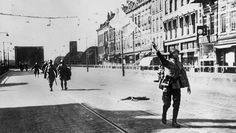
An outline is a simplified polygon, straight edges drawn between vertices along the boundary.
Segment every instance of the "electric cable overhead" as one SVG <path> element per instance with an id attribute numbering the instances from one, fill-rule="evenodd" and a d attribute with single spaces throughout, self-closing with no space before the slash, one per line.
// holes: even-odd
<path id="1" fill-rule="evenodd" d="M 50 17 L 42 16 L 38 16 L 24 15 L 18 14 L 4 13 L 0 13 L 0 15 L 8 16 L 19 17 L 31 18 L 46 19 L 51 19 L 49 20 L 54 19 L 67 19 L 74 18 L 78 18 L 78 16 L 63 16 L 65 17 L 57 16 L 48 16 Z"/>

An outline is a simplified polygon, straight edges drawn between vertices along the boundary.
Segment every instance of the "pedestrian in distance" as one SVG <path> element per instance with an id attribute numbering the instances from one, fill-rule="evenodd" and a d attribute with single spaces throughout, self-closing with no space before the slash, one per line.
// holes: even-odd
<path id="1" fill-rule="evenodd" d="M 68 89 L 67 85 L 67 81 L 70 80 L 71 72 L 69 68 L 67 66 L 63 61 L 62 59 L 60 62 L 60 63 L 57 68 L 61 83 L 61 87 L 63 91 L 63 87 L 66 91 Z"/>
<path id="2" fill-rule="evenodd" d="M 54 80 L 56 83 L 57 72 L 56 67 L 53 65 L 52 60 L 50 60 L 48 65 L 45 67 L 44 76 L 45 79 L 48 79 L 50 90 L 51 91 L 53 91 L 53 87 L 52 89 Z"/>
<path id="3" fill-rule="evenodd" d="M 37 62 L 36 62 L 34 66 L 33 66 L 31 70 L 34 70 L 35 77 L 38 76 L 39 78 L 39 71 L 40 67 Z"/>
<path id="4" fill-rule="evenodd" d="M 19 63 L 19 66 L 21 73 L 24 69 L 24 67 L 22 63 Z"/>
<path id="5" fill-rule="evenodd" d="M 27 72 L 28 70 L 28 64 L 26 63 L 25 62 L 24 67 L 26 70 Z"/>
<path id="6" fill-rule="evenodd" d="M 42 72 L 43 74 L 44 72 L 44 71 L 47 65 L 48 65 L 47 61 L 45 61 L 41 68 Z"/>
<path id="7" fill-rule="evenodd" d="M 191 91 L 189 83 L 186 72 L 181 62 L 180 63 L 178 57 L 179 53 L 179 52 L 176 48 L 170 49 L 170 56 L 169 54 L 170 59 L 169 60 L 165 59 L 165 58 L 156 47 L 155 43 L 153 41 L 153 47 L 156 51 L 157 56 L 159 57 L 161 62 L 165 69 L 164 75 L 164 79 L 162 79 L 161 84 L 160 82 L 159 88 L 163 90 L 162 100 L 164 105 L 163 104 L 162 120 L 161 120 L 163 124 L 166 124 L 167 123 L 166 119 L 167 111 L 171 104 L 171 97 L 173 101 L 173 112 L 172 127 L 176 128 L 180 128 L 182 126 L 181 125 L 177 123 L 177 118 L 179 110 L 180 103 L 181 97 L 181 88 L 187 88 L 187 93 L 191 94 Z"/>

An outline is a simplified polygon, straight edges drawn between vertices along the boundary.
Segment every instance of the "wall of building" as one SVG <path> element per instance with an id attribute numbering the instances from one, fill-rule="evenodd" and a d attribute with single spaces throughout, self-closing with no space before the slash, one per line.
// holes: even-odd
<path id="1" fill-rule="evenodd" d="M 153 52 L 152 55 L 156 55 L 151 49 L 151 42 L 155 42 L 157 48 L 166 53 L 168 53 L 171 48 L 176 48 L 180 50 L 180 60 L 186 65 L 192 65 L 196 66 L 207 65 L 221 65 L 236 66 L 236 0 L 208 0 L 204 1 L 188 0 L 132 0 L 134 1 L 129 1 L 121 7 L 127 15 L 137 26 L 131 34 L 128 27 L 124 27 L 123 34 L 123 40 L 121 38 L 121 32 L 116 30 L 115 33 L 107 28 L 104 27 L 99 29 L 98 34 L 98 46 L 101 47 L 99 54 L 101 58 L 104 58 L 104 54 L 113 55 L 112 57 L 116 63 L 121 63 L 122 41 L 123 41 L 123 50 L 126 63 L 133 63 L 141 58 L 150 52 Z M 207 26 L 207 35 L 202 35 L 198 34 L 197 27 L 203 25 Z M 106 36 L 109 36 L 108 41 L 106 44 Z M 114 34 L 114 39 L 112 38 L 110 33 Z M 108 53 L 105 47 L 108 45 Z M 108 31 L 108 33 L 104 32 Z"/>
<path id="2" fill-rule="evenodd" d="M 173 48 L 179 49 L 181 54 L 180 57 L 181 61 L 186 65 L 199 65 L 199 47 L 196 40 L 197 40 L 197 35 L 196 31 L 197 29 L 197 25 L 200 25 L 199 13 L 201 8 L 201 4 L 197 3 L 191 3 L 191 1 L 185 0 L 165 0 L 163 4 L 164 4 L 164 15 L 163 19 L 164 33 L 164 51 L 168 53 L 170 49 Z"/>
<path id="3" fill-rule="evenodd" d="M 219 32 L 218 37 L 218 43 L 216 47 L 217 53 L 217 60 L 219 65 L 228 66 L 236 66 L 236 23 L 236 1 L 234 0 L 219 0 L 219 5 L 218 12 L 219 10 L 218 19 L 219 17 L 218 22 L 219 20 L 218 29 Z"/>

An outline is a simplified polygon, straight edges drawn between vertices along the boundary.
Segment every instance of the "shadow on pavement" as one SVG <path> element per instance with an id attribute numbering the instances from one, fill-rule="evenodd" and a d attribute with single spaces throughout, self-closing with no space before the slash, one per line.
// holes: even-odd
<path id="1" fill-rule="evenodd" d="M 64 133 L 68 133 L 87 132 L 91 133 L 98 132 L 117 132 L 117 130 L 112 127 L 107 123 L 81 106 L 80 104 L 64 104 L 60 105 L 54 105 L 42 106 L 28 107 L 8 108 L 4 108 L 0 109 L 0 131 L 5 133 L 20 132 L 43 132 Z M 156 115 L 155 116 L 143 111 L 135 110 L 134 111 L 124 110 L 119 111 L 115 110 L 103 110 L 95 109 L 95 111 L 111 121 L 124 129 L 130 133 L 147 133 L 156 132 L 160 131 L 164 129 L 173 129 L 170 122 L 166 125 L 161 124 L 160 116 Z M 210 119 L 180 119 L 180 122 L 189 123 L 195 122 L 199 122 L 203 126 L 191 126 L 190 124 L 186 127 L 179 129 L 204 128 L 220 128 L 235 129 L 235 126 L 205 126 L 203 122 L 220 123 L 235 123 L 236 120 L 224 120 L 218 119 L 214 120 Z"/>
<path id="2" fill-rule="evenodd" d="M 140 110 L 134 111 L 128 111 L 130 110 L 124 111 L 112 111 L 96 109 L 95 108 L 96 112 L 97 112 L 114 123 L 115 123 L 126 130 L 129 133 L 148 133 L 162 131 L 160 130 L 165 129 L 172 128 L 170 123 L 166 124 L 168 125 L 163 125 L 161 122 L 160 116 L 155 115 L 155 116 L 148 113 L 144 111 L 138 111 Z"/>
<path id="3" fill-rule="evenodd" d="M 111 111 L 96 109 L 96 111 L 115 123 L 116 123 L 130 133 L 141 133 L 148 132 L 146 133 L 162 131 L 160 130 L 165 129 L 173 129 L 171 125 L 171 120 L 166 123 L 168 124 L 164 125 L 161 122 L 161 116 L 159 116 L 155 115 L 155 116 L 143 111 Z M 185 125 L 180 129 L 186 130 L 185 129 L 191 130 L 191 128 L 211 128 L 220 129 L 218 128 L 231 130 L 232 129 L 236 129 L 236 126 L 231 125 L 233 124 L 236 125 L 236 120 L 216 119 L 217 120 L 211 119 L 179 119 L 178 121 Z M 194 125 L 195 121 L 201 124 Z"/>
<path id="4" fill-rule="evenodd" d="M 115 133 L 119 131 L 113 127 L 102 119 L 98 117 L 83 107 L 79 104 L 64 104 L 62 105 L 39 106 L 31 107 L 5 108 L 0 109 L 0 131 L 4 133 L 33 133 L 37 132 L 42 133 L 80 133 L 78 132 L 85 133 L 85 132 L 92 133 Z M 145 123 L 149 120 L 144 120 L 140 121 L 136 119 L 130 120 L 124 124 L 130 124 L 129 127 L 138 126 L 138 125 L 134 123 L 141 123 L 145 127 L 151 124 L 156 124 L 152 121 Z M 126 112 L 129 114 L 134 112 Z M 135 113 L 135 115 L 139 115 L 139 113 Z"/>
<path id="5" fill-rule="evenodd" d="M 99 91 L 104 89 L 72 89 L 74 88 L 66 90 L 67 91 Z"/>
<path id="6" fill-rule="evenodd" d="M 25 85 L 29 84 L 27 82 L 23 82 L 21 83 L 12 83 L 0 84 L 0 87 L 7 87 L 14 86 Z"/>
<path id="7" fill-rule="evenodd" d="M 186 123 L 187 126 L 191 128 L 221 128 L 236 129 L 236 120 L 222 119 L 179 119 L 180 122 L 185 123 Z M 234 126 L 232 125 L 233 123 L 234 125 Z M 187 124 L 190 123 L 192 124 Z"/>
<path id="8" fill-rule="evenodd" d="M 12 69 L 11 72 L 7 75 L 14 76 L 23 76 L 30 75 L 34 75 L 33 71 L 21 71 L 23 72 L 16 70 L 13 71 Z"/>

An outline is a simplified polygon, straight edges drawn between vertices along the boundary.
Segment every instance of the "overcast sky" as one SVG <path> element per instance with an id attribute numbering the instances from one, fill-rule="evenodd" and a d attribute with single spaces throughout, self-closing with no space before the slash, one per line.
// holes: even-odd
<path id="1" fill-rule="evenodd" d="M 0 34 L 0 49 L 2 49 L 2 42 L 12 42 L 16 46 L 44 46 L 45 56 L 46 59 L 53 58 L 57 55 L 63 55 L 68 52 L 69 48 L 69 41 L 78 41 L 78 51 L 82 51 L 86 49 L 86 36 L 88 39 L 87 47 L 94 45 L 96 45 L 96 29 L 100 26 L 98 25 L 105 21 L 107 14 L 107 12 L 111 11 L 115 12 L 115 9 L 122 5 L 120 4 L 125 2 L 125 0 L 0 0 L 0 13 L 6 13 L 13 14 L 30 16 L 49 17 L 57 17 L 78 16 L 78 18 L 68 19 L 51 20 L 51 22 L 47 19 L 41 19 L 20 17 L 6 16 L 0 15 L 0 32 L 9 32 L 10 36 L 8 37 L 4 36 L 4 34 Z M 52 26 L 47 26 L 50 22 Z"/>

